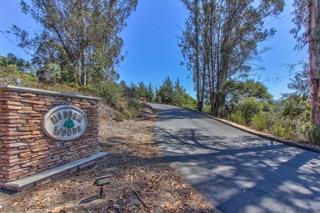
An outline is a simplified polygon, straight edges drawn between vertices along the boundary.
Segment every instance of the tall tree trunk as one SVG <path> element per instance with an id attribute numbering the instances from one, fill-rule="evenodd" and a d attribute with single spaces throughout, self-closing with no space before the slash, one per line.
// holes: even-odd
<path id="1" fill-rule="evenodd" d="M 194 2 L 195 28 L 195 46 L 196 44 L 195 51 L 195 55 L 196 59 L 195 66 L 196 84 L 197 102 L 197 109 L 200 111 L 202 111 L 203 107 L 202 97 L 200 93 L 201 93 L 200 82 L 200 70 L 199 53 L 200 55 L 199 46 L 199 7 L 198 0 L 195 0 Z"/>
<path id="2" fill-rule="evenodd" d="M 226 83 L 228 75 L 230 51 L 229 44 L 230 35 L 226 32 L 225 35 L 222 41 L 221 50 L 220 55 L 221 53 L 221 68 L 218 70 L 217 85 L 216 93 L 213 106 L 215 108 L 211 109 L 211 110 L 214 115 L 219 117 L 223 116 L 224 111 L 225 97 L 224 88 L 223 88 L 225 83 Z"/>
<path id="3" fill-rule="evenodd" d="M 84 25 L 85 25 L 84 21 L 83 8 L 82 0 L 79 1 L 80 7 L 79 5 L 80 11 L 80 17 L 79 17 L 81 22 L 80 23 L 80 56 L 81 78 L 80 76 L 81 81 L 80 85 L 82 86 L 86 86 L 87 82 L 87 73 L 85 61 L 85 45 L 86 47 L 85 40 L 85 33 L 86 33 L 84 29 Z"/>
<path id="4" fill-rule="evenodd" d="M 81 70 L 82 68 L 81 73 L 81 86 L 86 86 L 87 84 L 87 72 L 85 62 L 85 50 L 83 47 L 81 50 Z"/>
<path id="5" fill-rule="evenodd" d="M 310 0 L 309 3 L 309 30 L 308 28 L 309 34 L 309 57 L 310 71 L 311 81 L 312 103 L 312 120 L 315 127 L 320 127 L 320 96 L 319 98 L 320 92 L 319 82 L 320 68 L 320 25 L 319 21 L 320 15 L 320 0 Z"/>

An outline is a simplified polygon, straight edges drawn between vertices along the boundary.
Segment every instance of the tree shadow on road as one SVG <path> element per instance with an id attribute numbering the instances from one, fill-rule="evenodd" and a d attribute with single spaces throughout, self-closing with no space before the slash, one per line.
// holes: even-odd
<path id="1" fill-rule="evenodd" d="M 320 156 L 319 154 L 272 141 L 247 134 L 240 135 L 235 137 L 210 136 L 201 131 L 191 128 L 184 128 L 176 130 L 156 128 L 156 134 L 155 139 L 158 146 L 161 150 L 166 160 L 174 165 L 187 179 L 191 184 L 201 192 L 213 203 L 220 209 L 225 212 L 240 212 L 244 211 L 265 212 L 291 212 L 320 211 Z"/>
<path id="2" fill-rule="evenodd" d="M 165 121 L 181 119 L 197 119 L 206 118 L 206 116 L 202 115 L 202 114 L 185 109 L 181 108 L 171 108 L 167 109 L 162 109 L 162 110 L 158 112 L 159 117 L 158 120 L 161 121 Z"/>

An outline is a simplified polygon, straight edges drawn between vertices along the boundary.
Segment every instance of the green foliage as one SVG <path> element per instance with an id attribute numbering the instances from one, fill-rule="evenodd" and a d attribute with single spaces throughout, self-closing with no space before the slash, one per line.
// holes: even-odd
<path id="1" fill-rule="evenodd" d="M 111 81 L 103 81 L 105 82 L 101 82 L 100 86 L 98 87 L 97 91 L 101 97 L 102 97 L 113 106 L 117 106 L 119 104 L 118 102 L 121 98 L 123 96 L 123 92 L 121 88 L 115 83 Z"/>
<path id="2" fill-rule="evenodd" d="M 146 86 L 143 82 L 139 82 L 138 84 L 138 88 L 137 86 L 136 90 L 138 97 L 142 98 L 146 98 L 147 96 L 148 91 Z"/>
<path id="3" fill-rule="evenodd" d="M 241 113 L 243 116 L 245 120 L 245 124 L 250 124 L 252 117 L 256 114 L 260 112 L 262 108 L 262 104 L 254 98 L 250 97 L 246 97 L 239 103 L 238 108 Z"/>
<path id="4" fill-rule="evenodd" d="M 224 89 L 226 97 L 226 107 L 229 112 L 233 111 L 240 101 L 241 101 L 245 98 L 250 97 L 257 99 L 257 100 L 267 102 L 272 100 L 272 96 L 268 91 L 265 85 L 264 85 L 260 82 L 252 81 L 254 80 L 238 81 L 234 81 L 230 80 L 224 85 Z"/>
<path id="5" fill-rule="evenodd" d="M 173 102 L 172 104 L 177 106 L 190 108 L 194 109 L 196 106 L 196 100 L 192 98 L 192 97 L 187 94 L 185 90 L 181 84 L 179 79 L 177 79 L 174 86 L 174 93 Z"/>
<path id="6" fill-rule="evenodd" d="M 260 131 L 264 131 L 266 129 L 267 125 L 267 119 L 265 115 L 265 114 L 260 112 L 260 113 L 253 115 L 252 119 L 251 120 L 251 126 L 255 129 L 259 130 Z"/>
<path id="7" fill-rule="evenodd" d="M 7 84 L 15 85 L 18 78 L 19 79 L 21 80 L 21 85 L 34 85 L 37 83 L 37 79 L 33 74 L 29 73 L 25 73 L 18 69 L 18 66 L 14 64 L 9 64 L 11 65 L 1 66 L 0 67 L 0 84 L 2 84 L 9 85 Z"/>
<path id="8" fill-rule="evenodd" d="M 291 77 L 288 86 L 288 88 L 295 91 L 292 94 L 292 95 L 299 96 L 307 98 L 310 94 L 310 75 L 309 68 L 307 64 L 304 64 L 303 70 L 299 71 L 301 72 L 296 72 L 292 79 Z"/>
<path id="9" fill-rule="evenodd" d="M 235 111 L 237 112 L 233 112 L 231 113 L 229 119 L 230 117 L 230 120 L 241 125 L 245 125 L 246 123 L 245 119 L 241 112 L 239 111 Z"/>
<path id="10" fill-rule="evenodd" d="M 310 135 L 311 122 L 310 118 L 311 114 L 311 108 L 309 100 L 304 97 L 292 95 L 284 97 L 286 98 L 275 104 L 271 104 L 271 102 L 264 102 L 251 97 L 244 97 L 229 115 L 229 119 L 239 124 L 246 125 L 260 131 L 265 131 L 273 134 L 279 137 L 286 139 L 298 141 L 304 141 L 308 139 L 308 135 Z"/>
<path id="11" fill-rule="evenodd" d="M 284 126 L 283 122 L 279 120 L 277 121 L 275 121 L 270 130 L 270 131 L 272 134 L 282 138 L 288 138 L 288 132 Z"/>
<path id="12" fill-rule="evenodd" d="M 292 95 L 285 98 L 282 102 L 280 106 L 280 111 L 278 119 L 280 119 L 283 125 L 286 130 L 286 135 L 282 136 L 288 139 L 295 140 L 305 140 L 308 136 L 308 132 L 311 126 L 311 106 L 310 102 L 307 98 L 294 95 Z"/>
<path id="13" fill-rule="evenodd" d="M 153 88 L 151 82 L 147 87 L 145 83 L 141 82 L 137 83 L 139 84 L 137 85 L 133 83 L 130 86 L 130 87 L 127 86 L 124 81 L 121 81 L 119 85 L 121 85 L 120 86 L 124 92 L 124 96 L 130 99 L 143 100 L 147 101 L 148 102 L 154 102 L 155 98 L 155 96 Z"/>
<path id="14" fill-rule="evenodd" d="M 191 97 L 191 96 L 187 94 L 185 90 L 180 83 L 179 79 L 178 78 L 174 84 L 173 84 L 172 80 L 168 77 L 167 77 L 162 84 L 158 90 L 156 90 L 155 101 L 159 103 L 169 104 L 178 106 L 182 107 L 186 107 L 194 109 L 196 106 L 196 100 Z"/>
<path id="15" fill-rule="evenodd" d="M 307 3 L 310 1 L 298 0 L 294 0 L 294 1 L 293 5 L 295 9 L 293 12 L 293 17 L 292 21 L 295 25 L 295 27 L 290 31 L 291 33 L 298 42 L 296 48 L 303 48 L 308 41 L 309 37 L 308 29 L 309 21 L 308 16 L 309 18 L 309 6 L 311 6 Z"/>
<path id="16" fill-rule="evenodd" d="M 46 63 L 44 66 L 39 69 L 36 73 L 37 76 L 40 81 L 44 81 L 50 82 L 48 81 L 57 82 L 61 83 L 61 80 L 66 77 L 62 75 L 64 74 L 62 71 L 59 65 L 55 63 Z"/>
<path id="17" fill-rule="evenodd" d="M 174 102 L 174 88 L 172 80 L 168 77 L 164 80 L 164 81 L 162 85 L 161 84 L 160 88 L 158 92 L 158 95 L 160 99 L 160 102 L 166 104 L 173 104 Z"/>
<path id="18" fill-rule="evenodd" d="M 180 39 L 180 46 L 188 69 L 192 71 L 198 105 L 198 110 L 202 110 L 202 106 L 208 102 L 211 107 L 211 112 L 215 115 L 220 116 L 224 116 L 225 101 L 224 86 L 229 79 L 244 76 L 249 74 L 253 63 L 249 63 L 262 51 L 258 50 L 259 44 L 275 34 L 276 29 L 267 25 L 266 20 L 271 16 L 278 16 L 282 11 L 284 7 L 284 0 L 265 0 L 261 1 L 247 0 L 236 1 L 232 0 L 206 1 L 207 0 L 182 0 L 188 13 L 188 16 L 185 23 L 185 28 Z"/>
<path id="19" fill-rule="evenodd" d="M 48 63 L 37 71 L 37 77 L 31 73 L 24 72 L 22 67 L 7 59 L 8 58 L 0 55 L 0 84 L 6 84 L 16 85 L 16 79 L 21 79 L 21 85 L 24 86 L 33 87 L 64 92 L 71 92 L 97 96 L 101 97 L 103 101 L 118 111 L 116 114 L 116 118 L 118 121 L 129 118 L 135 118 L 138 112 L 139 104 L 137 100 L 130 96 L 131 92 L 129 87 L 126 86 L 125 82 L 118 84 L 111 80 L 99 81 L 94 84 L 89 84 L 85 86 L 80 86 L 76 83 L 67 83 L 61 78 L 69 78 L 68 76 L 64 75 L 63 70 L 61 70 L 59 65 L 54 63 Z M 52 80 L 48 81 L 38 81 L 38 77 L 40 79 L 45 71 L 51 74 Z M 19 59 L 14 56 L 10 56 L 10 58 L 15 58 L 15 61 L 22 61 Z M 71 125 L 70 123 L 65 125 Z"/>
<path id="20" fill-rule="evenodd" d="M 148 86 L 142 82 L 139 82 L 136 86 L 133 82 L 130 87 L 126 86 L 125 82 L 121 81 L 120 86 L 124 92 L 124 96 L 130 99 L 139 100 L 144 99 L 148 102 L 153 102 L 174 105 L 182 107 L 195 108 L 196 106 L 196 101 L 189 95 L 188 95 L 183 87 L 180 83 L 179 78 L 174 84 L 172 81 L 168 76 L 163 82 L 159 89 L 155 88 L 155 90 L 150 82 Z"/>
<path id="21" fill-rule="evenodd" d="M 188 108 L 195 109 L 196 107 L 196 100 L 186 93 L 181 93 L 183 94 L 179 94 L 175 96 L 174 101 L 174 105 L 182 107 L 186 107 Z"/>
<path id="22" fill-rule="evenodd" d="M 148 102 L 154 102 L 155 100 L 155 94 L 151 83 L 149 83 L 149 85 L 147 89 L 146 98 Z"/>
<path id="23" fill-rule="evenodd" d="M 32 61 L 41 67 L 48 63 L 54 63 L 59 64 L 61 70 L 68 70 L 70 76 L 75 76 L 80 86 L 85 86 L 89 83 L 95 84 L 97 82 L 107 80 L 115 80 L 117 76 L 114 66 L 122 60 L 121 51 L 123 43 L 120 33 L 126 24 L 125 22 L 127 18 L 135 8 L 137 4 L 137 0 L 120 1 L 122 0 L 81 0 L 75 1 L 67 0 L 63 1 L 59 0 L 49 0 L 51 1 L 35 0 L 27 1 L 21 0 L 22 11 L 35 20 L 40 26 L 40 30 L 36 35 L 31 35 L 26 31 L 21 29 L 17 26 L 13 26 L 11 31 L 19 40 L 19 47 L 28 48 L 36 54 Z M 64 81 L 64 78 L 59 79 Z"/>
<path id="24" fill-rule="evenodd" d="M 272 96 L 268 91 L 265 85 L 264 86 L 261 82 L 253 81 L 255 80 L 238 81 L 234 81 L 230 80 L 224 85 L 224 89 L 225 89 L 227 94 L 231 95 L 230 99 L 234 100 L 234 102 L 238 102 L 241 98 L 248 97 L 255 97 L 256 99 L 263 100 L 271 100 Z"/>
<path id="25" fill-rule="evenodd" d="M 102 52 L 98 51 L 97 51 L 93 54 L 92 59 L 90 64 L 88 64 L 89 76 L 88 82 L 91 84 L 99 84 L 100 81 L 106 80 L 111 81 L 115 81 L 119 79 L 119 75 L 116 71 L 113 66 L 114 61 L 110 61 L 111 59 L 105 56 Z"/>
<path id="26" fill-rule="evenodd" d="M 23 59 L 19 58 L 13 54 L 11 53 L 10 53 L 6 55 L 8 56 L 0 56 L 0 67 L 6 67 L 10 65 L 15 65 L 17 69 L 23 72 L 29 71 L 30 67 L 31 69 L 31 64 L 27 61 Z"/>
<path id="27" fill-rule="evenodd" d="M 119 103 L 119 105 L 115 108 L 120 112 L 118 115 L 116 119 L 116 120 L 121 121 L 125 119 L 133 119 L 137 117 L 139 108 L 140 107 L 140 103 L 136 100 L 132 99 L 122 99 Z"/>
<path id="28" fill-rule="evenodd" d="M 115 120 L 120 121 L 124 119 L 131 119 L 136 117 L 137 115 L 140 104 L 139 104 L 138 100 L 133 97 L 129 96 L 132 94 L 129 87 L 128 88 L 124 81 L 119 84 L 115 83 L 114 81 L 108 80 L 107 81 L 99 82 L 101 83 L 96 86 L 92 87 L 94 86 L 81 87 L 81 89 L 83 89 L 92 93 L 102 98 L 102 100 L 115 109 L 120 113 L 116 113 L 116 115 Z"/>

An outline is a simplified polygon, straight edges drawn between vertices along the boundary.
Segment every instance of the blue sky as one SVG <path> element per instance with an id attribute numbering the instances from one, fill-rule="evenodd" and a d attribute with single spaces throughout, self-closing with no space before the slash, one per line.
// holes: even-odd
<path id="1" fill-rule="evenodd" d="M 181 66 L 180 63 L 183 59 L 179 47 L 177 46 L 178 38 L 181 34 L 187 14 L 183 5 L 179 0 L 139 0 L 138 7 L 129 18 L 127 21 L 127 26 L 121 34 L 125 42 L 123 53 L 125 56 L 124 61 L 118 65 L 118 70 L 120 74 L 120 78 L 129 83 L 132 82 L 143 81 L 147 83 L 152 82 L 153 85 L 158 86 L 167 75 L 174 79 L 179 78 L 188 92 L 192 95 L 194 94 L 191 72 L 188 71 L 185 66 Z M 307 60 L 307 50 L 295 51 L 294 47 L 296 43 L 289 31 L 294 26 L 291 22 L 292 0 L 285 0 L 286 4 L 285 11 L 276 19 L 271 19 L 266 22 L 270 26 L 274 26 L 277 30 L 276 35 L 272 38 L 260 45 L 260 50 L 268 46 L 272 49 L 261 55 L 259 60 L 252 63 L 265 68 L 262 70 L 254 70 L 251 74 L 253 78 L 263 82 L 276 99 L 281 97 L 281 93 L 288 92 L 287 85 L 289 78 L 293 73 L 289 71 L 287 64 L 294 64 L 302 60 Z M 14 24 L 30 31 L 38 31 L 36 23 L 30 18 L 21 13 L 19 5 L 20 0 L 0 0 L 0 30 L 4 31 L 9 29 Z M 26 52 L 15 46 L 15 38 L 9 39 L 0 33 L 0 54 L 4 55 L 11 52 L 22 58 L 30 59 L 31 57 Z"/>

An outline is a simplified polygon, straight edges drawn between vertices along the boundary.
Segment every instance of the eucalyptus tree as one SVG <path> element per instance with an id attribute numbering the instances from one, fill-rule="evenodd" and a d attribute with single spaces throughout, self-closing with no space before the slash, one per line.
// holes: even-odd
<path id="1" fill-rule="evenodd" d="M 216 115 L 222 115 L 223 113 L 226 95 L 224 89 L 224 85 L 235 76 L 247 73 L 252 69 L 250 63 L 258 54 L 258 44 L 271 36 L 275 33 L 275 28 L 266 28 L 265 19 L 271 16 L 276 16 L 280 14 L 283 9 L 284 4 L 283 0 L 265 0 L 261 1 L 249 0 L 181 0 L 184 4 L 189 12 L 189 16 L 186 22 L 186 27 L 184 31 L 179 44 L 188 63 L 188 68 L 192 70 L 194 75 L 194 82 L 196 86 L 198 105 L 204 104 L 204 98 L 210 103 L 212 113 Z M 201 111 L 201 106 L 197 108 Z"/>
<path id="2" fill-rule="evenodd" d="M 182 0 L 187 9 L 189 13 L 189 16 L 186 21 L 186 28 L 180 41 L 179 47 L 180 45 L 184 57 L 187 61 L 187 67 L 193 71 L 193 79 L 195 86 L 197 102 L 197 109 L 202 112 L 204 100 L 204 91 L 206 80 L 202 74 L 201 76 L 200 65 L 200 57 L 201 53 L 200 46 L 201 16 L 200 5 L 201 0 Z"/>
<path id="3" fill-rule="evenodd" d="M 125 25 L 125 20 L 135 8 L 137 4 L 137 0 L 32 0 L 28 3 L 22 0 L 22 11 L 31 16 L 41 27 L 40 32 L 30 36 L 28 32 L 13 25 L 13 32 L 20 40 L 19 46 L 26 48 L 30 48 L 34 50 L 34 61 L 43 64 L 49 61 L 57 61 L 60 65 L 65 67 L 76 74 L 79 85 L 84 86 L 91 80 L 94 82 L 102 80 L 101 78 L 107 77 L 109 81 L 115 75 L 114 64 L 118 63 L 122 58 L 120 53 L 123 42 L 119 34 Z"/>
<path id="4" fill-rule="evenodd" d="M 296 27 L 291 31 L 298 42 L 297 48 L 301 48 L 308 44 L 309 50 L 309 68 L 311 87 L 312 111 L 312 121 L 315 127 L 320 127 L 320 101 L 319 97 L 320 89 L 320 29 L 320 0 L 295 0 L 294 3 L 295 8 L 293 21 Z"/>

